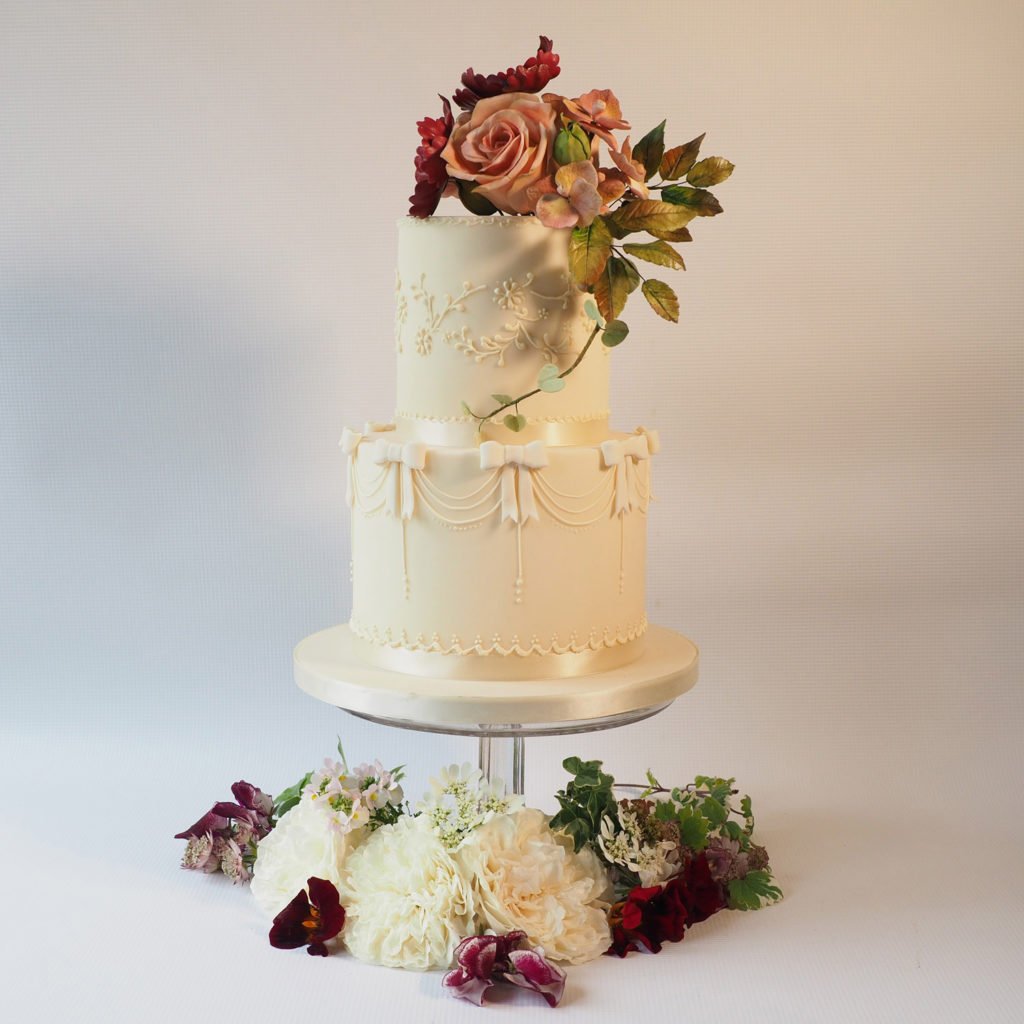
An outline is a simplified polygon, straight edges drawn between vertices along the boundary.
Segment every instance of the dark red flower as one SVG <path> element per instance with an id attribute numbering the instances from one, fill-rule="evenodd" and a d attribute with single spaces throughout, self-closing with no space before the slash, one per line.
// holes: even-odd
<path id="1" fill-rule="evenodd" d="M 660 887 L 634 888 L 623 902 L 613 906 L 610 917 L 612 944 L 607 952 L 623 957 L 631 950 L 645 949 L 653 953 L 659 952 L 664 942 L 681 942 L 689 925 L 703 921 L 726 906 L 724 888 L 712 875 L 706 854 L 701 853 L 688 860 L 682 871 Z"/>
<path id="2" fill-rule="evenodd" d="M 542 35 L 536 56 L 530 58 L 521 65 L 487 76 L 476 73 L 471 66 L 460 76 L 464 88 L 457 91 L 454 96 L 455 103 L 464 110 L 472 110 L 480 99 L 511 92 L 539 92 L 560 73 L 559 56 L 553 52 L 551 39 Z"/>
<path id="3" fill-rule="evenodd" d="M 294 898 L 274 919 L 269 935 L 270 944 L 276 948 L 291 949 L 307 946 L 309 955 L 328 956 L 328 951 L 325 943 L 340 933 L 344 925 L 345 911 L 341 905 L 338 890 L 329 880 L 312 877 L 307 880 L 308 896 L 306 890 L 301 890 Z"/>
<path id="4" fill-rule="evenodd" d="M 695 924 L 705 920 L 726 906 L 726 901 L 724 887 L 713 877 L 706 854 L 702 852 L 689 860 L 678 878 L 682 878 L 682 897 L 686 908 L 689 924 Z"/>
<path id="5" fill-rule="evenodd" d="M 607 952 L 623 957 L 631 950 L 643 948 L 655 954 L 661 950 L 660 928 L 655 924 L 654 916 L 658 909 L 656 901 L 661 898 L 663 888 L 659 886 L 649 887 L 635 887 L 628 895 L 626 900 L 613 906 L 610 917 L 612 932 L 612 944 Z"/>
<path id="6" fill-rule="evenodd" d="M 416 186 L 410 198 L 410 216 L 424 218 L 431 216 L 436 209 L 448 183 L 447 165 L 440 155 L 447 143 L 454 125 L 454 119 L 449 101 L 440 95 L 443 109 L 442 118 L 426 117 L 416 123 L 421 140 L 414 158 Z"/>

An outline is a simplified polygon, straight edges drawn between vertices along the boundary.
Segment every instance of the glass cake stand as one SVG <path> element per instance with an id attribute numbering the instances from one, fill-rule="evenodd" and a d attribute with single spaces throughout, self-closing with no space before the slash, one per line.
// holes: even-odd
<path id="1" fill-rule="evenodd" d="M 364 720 L 404 729 L 479 738 L 479 767 L 489 779 L 500 778 L 517 794 L 524 793 L 525 739 L 531 736 L 563 735 L 603 730 L 639 722 L 662 711 L 697 682 L 699 657 L 697 647 L 685 637 L 662 627 L 650 626 L 645 634 L 643 651 L 635 660 L 605 671 L 565 678 L 535 678 L 527 680 L 481 680 L 444 678 L 396 671 L 369 664 L 361 657 L 359 641 L 344 624 L 313 634 L 299 643 L 294 652 L 295 682 L 307 693 Z"/>

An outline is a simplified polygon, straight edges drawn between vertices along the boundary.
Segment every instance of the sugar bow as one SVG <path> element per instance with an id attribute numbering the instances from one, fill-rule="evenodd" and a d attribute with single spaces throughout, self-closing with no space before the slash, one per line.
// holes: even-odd
<path id="1" fill-rule="evenodd" d="M 650 459 L 651 452 L 657 450 L 657 438 L 654 434 L 654 446 L 651 445 L 651 435 L 655 432 L 635 434 L 625 439 L 613 439 L 603 442 L 600 447 L 605 467 L 615 469 L 615 488 L 614 515 L 622 515 L 632 509 L 632 475 L 638 461 Z"/>
<path id="2" fill-rule="evenodd" d="M 390 442 L 382 438 L 375 442 L 373 459 L 376 464 L 384 466 L 396 466 L 394 485 L 389 489 L 387 498 L 389 514 L 408 520 L 412 518 L 414 506 L 413 471 L 424 470 L 426 459 L 426 445 L 421 443 L 412 443 Z"/>
<path id="3" fill-rule="evenodd" d="M 533 492 L 532 471 L 549 465 L 544 441 L 535 441 L 525 445 L 504 445 L 494 441 L 486 441 L 480 447 L 481 469 L 501 469 L 502 521 L 509 520 L 521 524 L 532 518 L 539 519 Z"/>

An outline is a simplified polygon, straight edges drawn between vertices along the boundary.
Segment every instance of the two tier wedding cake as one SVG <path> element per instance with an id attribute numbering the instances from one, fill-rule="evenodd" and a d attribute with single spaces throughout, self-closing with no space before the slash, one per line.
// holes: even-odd
<path id="1" fill-rule="evenodd" d="M 613 134 L 630 128 L 610 90 L 594 90 L 575 99 L 540 91 L 560 70 L 549 40 L 542 38 L 536 57 L 514 70 L 486 77 L 467 71 L 454 101 L 465 110 L 456 120 L 445 98 L 441 117 L 421 120 L 411 215 L 399 221 L 395 308 L 397 403 L 393 419 L 344 431 L 351 522 L 352 632 L 361 658 L 377 668 L 450 678 L 525 679 L 591 674 L 624 665 L 643 654 L 645 633 L 645 540 L 658 433 L 644 426 L 618 433 L 609 424 L 610 353 L 629 333 L 620 315 L 631 292 L 638 289 L 661 318 L 678 320 L 678 299 L 669 284 L 644 275 L 640 267 L 685 269 L 674 243 L 689 241 L 688 221 L 721 212 L 707 185 L 727 178 L 732 165 L 718 156 L 697 161 L 702 137 L 666 150 L 663 122 L 633 146 Z M 443 195 L 458 196 L 471 214 L 453 217 L 433 215 Z"/>

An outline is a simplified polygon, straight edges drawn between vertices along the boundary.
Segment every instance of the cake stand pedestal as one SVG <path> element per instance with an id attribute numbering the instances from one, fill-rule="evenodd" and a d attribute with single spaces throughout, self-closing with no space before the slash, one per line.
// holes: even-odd
<path id="1" fill-rule="evenodd" d="M 697 682 L 699 653 L 690 640 L 665 628 L 652 626 L 646 632 L 643 652 L 634 661 L 602 672 L 566 678 L 557 677 L 525 680 L 482 680 L 439 678 L 394 671 L 369 664 L 360 655 L 360 643 L 345 624 L 316 633 L 299 642 L 294 652 L 295 682 L 307 693 L 363 719 L 405 729 L 479 738 L 479 765 L 488 778 L 500 777 L 518 795 L 524 791 L 525 737 L 590 732 L 629 724 L 656 715 Z"/>

